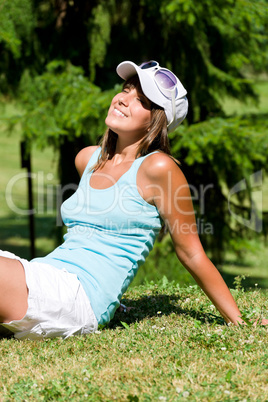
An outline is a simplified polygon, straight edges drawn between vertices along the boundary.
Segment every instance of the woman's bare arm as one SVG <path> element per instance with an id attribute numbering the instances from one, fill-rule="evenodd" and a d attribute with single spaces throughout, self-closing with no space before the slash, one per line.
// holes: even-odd
<path id="1" fill-rule="evenodd" d="M 145 180 L 150 183 L 150 196 L 147 192 L 148 199 L 155 204 L 168 228 L 172 238 L 177 256 L 186 269 L 187 269 L 215 306 L 226 321 L 236 324 L 242 321 L 241 314 L 236 303 L 222 277 L 218 270 L 205 254 L 198 235 L 194 212 L 189 187 L 184 175 L 181 170 L 171 158 L 164 154 L 157 154 L 150 156 L 150 169 L 143 169 L 143 172 L 147 171 Z M 263 320 L 263 324 L 267 324 L 268 320 Z"/>

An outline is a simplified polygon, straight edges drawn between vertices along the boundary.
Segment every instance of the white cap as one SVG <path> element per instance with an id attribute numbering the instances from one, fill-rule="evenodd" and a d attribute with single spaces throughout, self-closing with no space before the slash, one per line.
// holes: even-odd
<path id="1" fill-rule="evenodd" d="M 175 94 L 175 104 L 174 106 L 170 96 L 164 94 L 165 90 L 159 88 L 155 79 L 155 74 L 157 71 L 162 69 L 157 62 L 153 61 L 151 63 L 152 67 L 142 69 L 141 67 L 130 61 L 124 61 L 118 65 L 116 70 L 118 75 L 123 79 L 126 80 L 137 74 L 144 94 L 151 101 L 164 109 L 167 118 L 168 126 L 168 132 L 171 132 L 183 121 L 187 114 L 188 110 L 188 101 L 186 97 L 187 92 L 177 77 L 172 73 L 177 79 Z"/>

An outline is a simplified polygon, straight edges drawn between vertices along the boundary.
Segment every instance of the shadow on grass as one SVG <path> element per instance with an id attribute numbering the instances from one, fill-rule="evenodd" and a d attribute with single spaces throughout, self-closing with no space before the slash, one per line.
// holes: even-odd
<path id="1" fill-rule="evenodd" d="M 158 312 L 161 311 L 161 315 L 169 315 L 172 313 L 188 316 L 196 319 L 203 323 L 207 322 L 212 323 L 223 324 L 224 322 L 221 317 L 208 313 L 191 309 L 184 309 L 174 305 L 174 301 L 179 300 L 179 297 L 174 295 L 156 295 L 152 296 L 146 296 L 142 297 L 138 300 L 126 300 L 125 303 L 129 306 L 134 308 L 127 313 L 117 312 L 113 320 L 108 324 L 108 328 L 122 327 L 121 321 L 125 322 L 129 324 L 149 318 L 159 316 Z M 28 217 L 23 218 L 11 216 L 9 217 L 0 219 L 0 249 L 9 251 L 23 258 L 30 259 L 29 234 Z M 54 238 L 56 244 L 56 234 L 55 217 L 39 217 L 35 217 L 36 239 L 41 238 Z M 268 279 L 262 277 L 250 276 L 242 280 L 242 286 L 245 290 L 254 289 L 257 282 L 259 289 L 268 289 Z M 230 288 L 234 288 L 234 282 L 237 274 L 233 274 L 222 272 L 221 273 L 225 281 Z M 0 340 L 3 336 L 8 337 L 12 334 L 3 327 L 0 326 Z M 47 253 L 41 248 L 36 250 L 36 256 L 42 256 Z M 250 275 L 250 269 L 253 268 L 249 264 L 248 269 Z M 13 244 L 12 239 L 16 239 Z"/>
<path id="2" fill-rule="evenodd" d="M 224 320 L 220 317 L 213 314 L 192 309 L 182 308 L 175 305 L 180 301 L 180 297 L 175 295 L 154 295 L 150 296 L 146 296 L 142 297 L 137 300 L 128 299 L 124 299 L 124 303 L 131 308 L 127 313 L 117 311 L 113 319 L 104 329 L 104 330 L 108 328 L 113 329 L 123 326 L 121 322 L 125 322 L 129 325 L 138 321 L 142 321 L 145 319 L 149 319 L 153 317 L 159 317 L 159 311 L 161 311 L 161 315 L 165 315 L 167 316 L 173 313 L 177 314 L 179 316 L 183 315 L 186 316 L 191 317 L 199 321 L 203 324 L 208 323 L 212 324 L 215 323 L 219 325 L 224 325 Z M 5 328 L 0 325 L 0 339 L 13 337 L 13 334 Z"/>
<path id="3" fill-rule="evenodd" d="M 13 337 L 13 333 L 4 327 L 0 325 L 0 340 L 6 338 L 11 338 Z"/>
<path id="4" fill-rule="evenodd" d="M 112 321 L 107 326 L 107 328 L 114 329 L 118 327 L 123 327 L 122 322 L 124 322 L 129 325 L 138 321 L 142 321 L 145 319 L 149 319 L 153 317 L 159 317 L 161 310 L 161 316 L 168 316 L 173 313 L 179 316 L 186 316 L 191 317 L 199 321 L 203 324 L 208 323 L 212 324 L 215 323 L 219 325 L 225 325 L 225 321 L 219 316 L 210 313 L 204 312 L 200 309 L 199 311 L 189 308 L 183 308 L 176 305 L 180 299 L 180 297 L 175 295 L 154 295 L 150 296 L 146 296 L 142 297 L 137 300 L 127 299 L 123 299 L 126 306 L 132 308 L 127 312 L 123 312 L 117 311 Z"/>

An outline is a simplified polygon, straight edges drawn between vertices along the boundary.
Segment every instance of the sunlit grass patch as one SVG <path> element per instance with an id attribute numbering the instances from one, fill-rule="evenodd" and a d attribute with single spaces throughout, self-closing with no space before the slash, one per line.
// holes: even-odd
<path id="1" fill-rule="evenodd" d="M 250 100 L 246 103 L 236 100 L 232 98 L 225 98 L 221 101 L 224 110 L 227 115 L 239 114 L 260 113 L 267 113 L 268 107 L 268 95 L 267 97 L 268 89 L 268 81 L 266 80 L 260 81 L 255 83 L 254 88 L 259 97 L 258 102 L 250 101 Z"/>
<path id="2" fill-rule="evenodd" d="M 183 400 L 187 398 L 192 401 L 207 400 L 215 401 L 232 400 L 264 401 L 267 390 L 267 327 L 244 327 L 226 326 L 207 298 L 197 286 L 181 287 L 165 280 L 157 284 L 150 283 L 128 291 L 124 300 L 127 305 L 134 307 L 129 313 L 118 313 L 110 325 L 89 336 L 39 341 L 18 341 L 11 339 L 0 341 L 1 365 L 0 371 L 1 377 L 0 400 L 33 400 L 150 401 L 164 400 L 169 401 Z M 246 292 L 234 290 L 233 293 L 244 313 L 248 315 L 266 303 L 267 296 L 257 290 Z"/>

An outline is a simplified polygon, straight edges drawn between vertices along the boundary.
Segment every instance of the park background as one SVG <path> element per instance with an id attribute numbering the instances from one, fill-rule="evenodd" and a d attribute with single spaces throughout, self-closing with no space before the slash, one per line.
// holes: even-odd
<path id="1" fill-rule="evenodd" d="M 34 203 L 35 255 L 45 255 L 60 243 L 64 231 L 57 216 L 60 202 L 71 193 L 62 189 L 70 183 L 75 185 L 79 180 L 74 168 L 74 157 L 82 147 L 96 143 L 105 131 L 104 120 L 111 99 L 122 83 L 114 69 L 123 59 L 138 62 L 155 59 L 176 73 L 188 91 L 189 113 L 186 120 L 170 137 L 172 153 L 178 159 L 195 195 L 194 205 L 204 247 L 249 315 L 267 309 L 267 290 L 268 286 L 267 259 L 268 181 L 266 176 L 268 157 L 268 102 L 267 1 L 217 0 L 140 0 L 136 1 L 14 0 L 0 0 L 0 119 L 0 249 L 11 251 L 25 258 L 31 258 L 29 218 L 24 212 L 28 207 L 26 169 L 22 167 L 20 145 L 23 140 L 32 164 Z M 4 392 L 6 398 L 68 398 L 73 395 L 77 399 L 93 394 L 92 400 L 110 400 L 110 377 L 114 379 L 113 389 L 118 399 L 127 400 L 172 400 L 189 397 L 211 400 L 243 400 L 266 400 L 261 391 L 267 389 L 265 375 L 267 356 L 262 348 L 262 329 L 255 330 L 253 341 L 247 328 L 242 335 L 235 330 L 210 329 L 206 313 L 211 307 L 184 268 L 178 263 L 168 234 L 162 234 L 143 268 L 139 272 L 127 297 L 137 310 L 128 318 L 121 316 L 97 338 L 69 342 L 51 341 L 40 346 L 26 343 L 21 347 L 9 340 L 2 344 L 3 363 L 2 372 L 8 386 Z M 12 379 L 7 374 L 13 358 L 5 353 L 6 346 L 17 356 L 31 352 L 37 374 L 29 373 L 27 360 L 16 358 L 17 365 L 24 368 L 18 377 Z M 81 359 L 87 360 L 86 347 L 95 348 L 99 354 L 100 364 L 87 363 L 80 374 Z M 115 342 L 119 355 L 117 362 L 103 346 Z M 236 355 L 236 346 L 240 341 L 247 346 L 247 359 Z M 151 350 L 145 348 L 148 342 L 154 343 L 159 363 L 152 364 Z M 174 333 L 181 341 L 173 368 Z M 72 364 L 61 368 L 68 374 L 59 374 L 63 352 Z M 166 371 L 161 368 L 162 378 L 156 386 L 161 359 L 167 362 Z M 198 367 L 205 365 L 208 378 L 200 379 Z M 182 315 L 179 331 L 172 311 Z M 220 379 L 216 380 L 219 355 L 222 359 Z M 239 183 L 239 192 L 229 200 L 230 191 Z M 88 380 L 97 373 L 101 376 L 95 385 Z M 203 201 L 200 197 L 202 186 L 209 188 Z M 203 356 L 194 355 L 198 346 L 205 351 Z M 114 363 L 113 373 L 108 371 L 109 359 Z M 130 381 L 134 371 L 138 385 Z M 262 374 L 255 368 L 261 361 Z M 142 373 L 148 377 L 148 385 L 142 377 Z M 259 181 L 251 180 L 257 172 Z M 138 354 L 136 360 L 131 358 L 133 352 Z M 108 384 L 100 391 L 101 382 Z M 170 351 L 163 352 L 163 343 Z M 46 377 L 44 363 L 49 369 Z M 204 229 L 213 227 L 213 233 Z M 101 372 L 101 364 L 107 371 Z M 118 375 L 124 369 L 126 374 Z"/>

